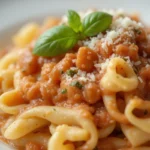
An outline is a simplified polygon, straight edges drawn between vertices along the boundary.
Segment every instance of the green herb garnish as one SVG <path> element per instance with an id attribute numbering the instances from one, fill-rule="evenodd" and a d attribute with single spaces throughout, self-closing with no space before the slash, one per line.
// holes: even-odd
<path id="1" fill-rule="evenodd" d="M 128 61 L 128 58 L 124 57 L 123 56 L 124 61 Z"/>
<path id="2" fill-rule="evenodd" d="M 72 86 L 78 87 L 76 88 L 82 89 L 83 87 L 83 86 L 79 81 L 75 81 L 70 84 Z"/>
<path id="3" fill-rule="evenodd" d="M 73 77 L 76 73 L 77 75 L 77 70 L 70 70 L 72 69 L 66 71 L 66 73 L 67 75 Z"/>
<path id="4" fill-rule="evenodd" d="M 63 25 L 59 25 L 61 26 L 57 26 L 49 30 L 42 35 L 40 37 L 37 41 L 34 48 L 33 53 L 41 56 L 54 56 L 59 55 L 65 53 L 70 49 L 77 43 L 78 39 L 78 34 L 76 34 L 70 27 Z"/>
<path id="5" fill-rule="evenodd" d="M 138 29 L 134 29 L 135 33 L 137 33 L 139 36 L 142 32 L 142 31 Z"/>
<path id="6" fill-rule="evenodd" d="M 61 94 L 66 94 L 67 93 L 67 89 L 62 89 L 61 92 Z"/>
<path id="7" fill-rule="evenodd" d="M 33 50 L 33 54 L 41 56 L 55 56 L 63 54 L 67 52 L 74 47 L 78 40 L 81 40 L 91 36 L 94 36 L 101 32 L 106 31 L 104 30 L 108 29 L 112 22 L 112 16 L 109 14 L 102 12 L 94 12 L 86 16 L 85 17 L 82 22 L 78 13 L 72 10 L 69 10 L 67 14 L 68 20 L 68 26 L 66 25 L 60 25 L 52 28 L 41 35 L 37 41 Z"/>
<path id="8" fill-rule="evenodd" d="M 106 13 L 102 12 L 94 12 L 88 15 L 88 16 L 84 18 L 83 23 L 83 31 L 84 35 L 89 36 L 94 36 L 98 34 L 100 32 L 102 32 L 109 28 L 110 25 L 112 21 L 112 16 Z"/>

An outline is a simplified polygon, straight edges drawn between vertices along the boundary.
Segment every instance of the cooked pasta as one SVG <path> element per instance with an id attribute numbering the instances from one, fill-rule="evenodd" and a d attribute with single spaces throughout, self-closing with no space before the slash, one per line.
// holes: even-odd
<path id="1" fill-rule="evenodd" d="M 89 35 L 89 30 L 84 31 L 84 36 L 80 39 L 60 45 L 62 47 L 56 56 L 54 51 L 47 55 L 47 51 L 39 55 L 33 52 L 37 44 L 39 37 L 52 29 L 56 28 L 60 25 L 71 32 L 66 32 L 64 36 L 69 35 L 69 41 L 76 32 L 81 33 L 77 36 L 81 36 L 82 28 L 77 29 L 73 24 L 74 31 L 67 27 L 69 23 L 65 16 L 61 18 L 49 17 L 42 26 L 35 23 L 30 23 L 24 26 L 13 38 L 13 43 L 11 47 L 0 52 L 0 132 L 0 140 L 7 143 L 16 149 L 21 150 L 109 150 L 149 150 L 150 148 L 150 88 L 150 31 L 148 27 L 143 24 L 137 16 L 131 15 L 119 10 L 107 11 L 107 13 L 112 15 L 112 21 L 107 29 L 93 34 L 91 30 Z M 92 10 L 85 12 L 80 12 L 78 17 L 84 22 L 84 17 L 95 12 L 106 12 L 106 10 Z M 54 42 L 48 46 L 57 51 L 59 40 Z M 67 51 L 65 48 L 70 44 L 75 44 Z M 46 45 L 42 45 L 39 49 L 44 47 Z M 46 38 L 50 35 L 46 34 Z M 43 38 L 41 44 L 45 39 Z"/>

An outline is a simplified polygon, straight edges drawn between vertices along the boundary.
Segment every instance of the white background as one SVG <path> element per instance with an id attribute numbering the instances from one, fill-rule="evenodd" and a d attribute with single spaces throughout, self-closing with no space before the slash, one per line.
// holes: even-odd
<path id="1" fill-rule="evenodd" d="M 0 48 L 1 48 L 9 43 L 12 36 L 17 30 L 20 26 L 26 22 L 35 21 L 39 22 L 40 21 L 45 17 L 49 15 L 62 15 L 68 10 L 66 9 L 84 10 L 90 8 L 114 8 L 112 9 L 118 8 L 122 8 L 127 11 L 134 12 L 136 11 L 140 13 L 144 21 L 150 23 L 150 0 L 0 0 Z"/>

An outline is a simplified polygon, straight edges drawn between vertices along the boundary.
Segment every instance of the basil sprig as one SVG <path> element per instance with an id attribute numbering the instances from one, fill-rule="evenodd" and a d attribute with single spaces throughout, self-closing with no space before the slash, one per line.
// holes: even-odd
<path id="1" fill-rule="evenodd" d="M 81 23 L 81 19 L 78 13 L 72 10 L 69 10 L 67 14 L 68 22 L 68 26 L 66 25 L 61 25 L 54 27 L 47 31 L 39 37 L 40 38 L 36 41 L 35 46 L 33 50 L 33 54 L 41 56 L 55 56 L 63 54 L 73 48 L 78 41 L 79 40 L 85 39 L 87 37 L 94 36 L 101 32 L 106 31 L 104 30 L 108 29 L 112 22 L 112 16 L 109 14 L 102 12 L 94 12 L 86 16 L 85 17 Z"/>

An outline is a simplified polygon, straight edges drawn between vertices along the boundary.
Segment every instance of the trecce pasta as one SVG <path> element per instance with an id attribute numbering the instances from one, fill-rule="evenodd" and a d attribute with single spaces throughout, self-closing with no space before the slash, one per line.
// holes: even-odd
<path id="1" fill-rule="evenodd" d="M 87 142 L 82 146 L 78 149 L 86 149 L 87 147 L 92 150 L 95 146 L 97 142 L 98 138 L 98 134 L 96 129 L 92 121 L 83 117 L 82 116 L 82 112 L 78 111 L 73 111 L 69 109 L 55 107 L 47 106 L 40 106 L 27 111 L 18 117 L 15 121 L 10 123 L 4 130 L 3 132 L 4 136 L 8 139 L 15 139 L 19 138 L 44 125 L 48 122 L 44 120 L 47 120 L 54 124 L 58 125 L 58 132 L 56 127 L 56 131 L 53 134 L 49 142 L 50 143 L 50 148 L 56 148 L 57 146 L 65 150 L 71 150 L 68 148 L 73 146 L 71 145 L 63 145 L 63 144 L 65 140 L 78 141 L 87 140 Z M 68 126 L 59 126 L 59 124 L 63 124 L 70 125 L 70 127 Z M 59 141 L 60 141 L 59 145 L 55 144 Z M 72 138 L 78 136 L 81 138 Z M 72 127 L 78 125 L 80 127 Z M 70 130 L 75 131 L 77 132 L 71 132 Z M 66 133 L 69 132 L 68 134 Z"/>

